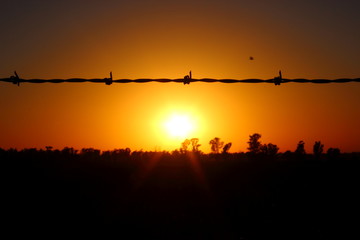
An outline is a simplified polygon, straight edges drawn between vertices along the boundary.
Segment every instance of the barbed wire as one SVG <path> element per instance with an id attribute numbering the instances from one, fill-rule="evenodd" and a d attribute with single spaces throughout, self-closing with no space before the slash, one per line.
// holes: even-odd
<path id="1" fill-rule="evenodd" d="M 105 83 L 106 85 L 110 85 L 114 83 L 145 83 L 152 82 L 167 83 L 171 82 L 187 84 L 198 82 L 215 83 L 215 82 L 224 83 L 272 83 L 276 85 L 287 83 L 313 83 L 320 84 L 335 83 L 339 83 L 360 82 L 360 78 L 352 78 L 326 79 L 305 79 L 301 78 L 295 79 L 290 79 L 282 78 L 281 71 L 279 72 L 279 76 L 269 79 L 244 79 L 240 80 L 234 79 L 214 79 L 210 78 L 194 79 L 191 77 L 191 73 L 183 78 L 173 79 L 162 78 L 156 79 L 145 78 L 137 79 L 121 79 L 113 80 L 112 76 L 112 72 L 110 72 L 110 78 L 105 78 L 101 79 L 97 78 L 91 79 L 78 78 L 62 79 L 21 79 L 15 71 L 14 73 L 15 75 L 8 78 L 4 78 L 0 79 L 0 82 L 7 82 L 15 84 L 19 86 L 21 82 L 22 83 L 82 83 L 86 82 L 97 83 Z"/>

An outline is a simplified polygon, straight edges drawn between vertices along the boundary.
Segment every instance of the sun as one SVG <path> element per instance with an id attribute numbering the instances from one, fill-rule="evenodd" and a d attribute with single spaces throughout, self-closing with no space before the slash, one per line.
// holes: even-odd
<path id="1" fill-rule="evenodd" d="M 194 123 L 188 115 L 172 114 L 174 115 L 169 116 L 167 120 L 166 120 L 164 124 L 166 132 L 172 137 L 179 138 L 185 138 L 189 136 L 193 131 L 195 126 L 194 127 Z"/>

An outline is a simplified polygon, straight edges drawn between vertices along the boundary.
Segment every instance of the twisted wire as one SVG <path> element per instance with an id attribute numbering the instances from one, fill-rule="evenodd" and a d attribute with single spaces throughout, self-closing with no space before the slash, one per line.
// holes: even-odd
<path id="1" fill-rule="evenodd" d="M 313 83 L 320 84 L 335 83 L 339 83 L 360 82 L 360 78 L 343 78 L 331 80 L 329 79 L 304 79 L 300 78 L 296 79 L 286 79 L 284 78 L 279 81 L 275 78 L 271 79 L 244 79 L 240 80 L 234 79 L 214 79 L 210 78 L 194 79 L 181 79 L 183 78 L 175 79 L 165 79 L 167 78 L 153 79 L 146 78 L 138 79 L 121 79 L 113 80 L 110 78 L 105 78 L 101 79 L 97 78 L 93 79 L 73 78 L 67 79 L 21 79 L 13 76 L 9 78 L 4 78 L 0 79 L 0 82 L 7 82 L 16 84 L 25 83 L 82 83 L 86 82 L 95 83 L 104 83 L 110 85 L 113 83 L 145 83 L 152 82 L 167 83 L 171 82 L 188 84 L 197 82 L 216 83 L 216 82 L 223 83 L 274 83 L 278 82 L 282 84 L 287 83 Z"/>

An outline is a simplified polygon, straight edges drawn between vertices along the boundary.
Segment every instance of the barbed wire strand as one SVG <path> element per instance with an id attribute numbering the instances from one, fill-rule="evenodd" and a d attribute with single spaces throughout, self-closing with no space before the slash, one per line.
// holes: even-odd
<path id="1" fill-rule="evenodd" d="M 24 79 L 20 79 L 15 81 L 9 78 L 0 79 L 1 82 L 18 83 L 67 83 L 65 82 L 72 83 L 81 83 L 85 82 L 100 83 L 106 83 L 107 81 L 103 79 L 84 79 L 80 78 L 62 79 L 30 79 L 26 80 Z M 186 80 L 191 83 L 198 82 L 204 82 L 211 83 L 215 82 L 226 83 L 274 83 L 274 79 L 245 79 L 241 80 L 231 79 L 218 79 L 204 78 L 202 79 L 196 79 Z M 356 82 L 360 82 L 360 78 L 351 79 L 347 78 L 342 78 L 340 79 L 336 79 L 332 80 L 328 79 L 282 79 L 281 83 L 287 83 L 291 82 L 300 83 L 341 83 Z M 116 80 L 112 80 L 112 83 L 142 83 L 153 82 L 166 83 L 171 82 L 180 83 L 184 83 L 184 79 L 120 79 Z"/>
<path id="2" fill-rule="evenodd" d="M 197 79 L 193 79 L 187 75 L 185 78 L 171 79 L 164 78 L 154 79 L 147 78 L 135 79 L 122 79 L 112 80 L 112 73 L 110 73 L 110 78 L 105 78 L 101 79 L 97 78 L 93 79 L 73 78 L 67 79 L 27 79 L 27 80 L 19 78 L 19 77 L 15 71 L 15 76 L 0 79 L 0 82 L 7 82 L 15 84 L 20 85 L 20 83 L 82 83 L 86 82 L 97 83 L 105 83 L 106 85 L 110 85 L 113 83 L 145 83 L 152 82 L 167 83 L 171 82 L 187 84 L 199 82 L 213 83 L 217 82 L 222 83 L 272 83 L 276 85 L 287 83 L 313 83 L 320 84 L 335 83 L 339 83 L 360 82 L 360 78 L 341 78 L 332 80 L 330 79 L 305 79 L 301 78 L 295 79 L 287 79 L 281 77 L 281 71 L 279 76 L 271 79 L 244 79 L 240 80 L 236 79 L 217 79 L 207 78 Z"/>

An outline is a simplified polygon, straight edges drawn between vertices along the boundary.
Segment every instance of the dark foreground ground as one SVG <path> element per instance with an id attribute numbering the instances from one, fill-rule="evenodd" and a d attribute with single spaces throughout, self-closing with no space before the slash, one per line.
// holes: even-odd
<path id="1" fill-rule="evenodd" d="M 260 157 L 253 159 L 243 154 L 214 156 L 193 154 L 188 155 L 161 153 L 137 153 L 112 156 L 81 155 L 49 151 L 37 152 L 2 152 L 2 220 L 3 234 L 8 233 L 12 236 L 43 237 L 51 239 L 55 237 L 80 237 L 95 236 L 99 238 L 126 239 L 144 238 L 171 239 L 359 239 L 359 182 L 359 154 L 342 155 L 335 159 L 315 159 L 311 156 L 306 156 L 300 159 L 290 155 L 271 159 Z"/>

